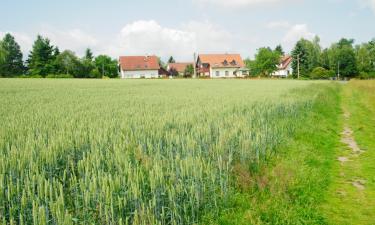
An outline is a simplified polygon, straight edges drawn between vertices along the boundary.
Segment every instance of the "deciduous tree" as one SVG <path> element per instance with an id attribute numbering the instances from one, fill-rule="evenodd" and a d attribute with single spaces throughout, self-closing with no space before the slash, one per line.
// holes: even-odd
<path id="1" fill-rule="evenodd" d="M 105 55 L 100 55 L 95 58 L 95 65 L 98 70 L 102 76 L 107 76 L 111 78 L 115 78 L 118 77 L 118 65 L 116 60 L 112 60 L 109 56 Z"/>
<path id="2" fill-rule="evenodd" d="M 265 76 L 269 76 L 274 72 L 277 70 L 277 65 L 279 64 L 281 55 L 280 55 L 278 51 L 274 51 L 268 47 L 263 47 L 258 50 L 258 52 L 255 57 L 255 60 L 252 66 L 252 72 L 256 75 Z"/>

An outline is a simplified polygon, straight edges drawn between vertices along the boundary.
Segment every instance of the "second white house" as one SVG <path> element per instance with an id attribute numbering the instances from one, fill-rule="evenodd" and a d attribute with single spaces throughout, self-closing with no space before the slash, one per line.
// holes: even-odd
<path id="1" fill-rule="evenodd" d="M 155 56 L 121 56 L 119 59 L 120 76 L 122 79 L 143 78 L 158 78 L 159 76 L 159 72 L 160 68 L 158 60 L 159 59 Z"/>

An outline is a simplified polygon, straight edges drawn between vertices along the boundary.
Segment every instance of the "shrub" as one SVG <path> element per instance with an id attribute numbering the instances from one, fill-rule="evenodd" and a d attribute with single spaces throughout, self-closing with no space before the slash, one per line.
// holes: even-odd
<path id="1" fill-rule="evenodd" d="M 331 72 L 322 67 L 317 67 L 311 72 L 310 77 L 312 79 L 329 79 L 327 78 L 331 77 Z"/>
<path id="2" fill-rule="evenodd" d="M 358 78 L 361 79 L 369 79 L 369 74 L 366 72 L 363 71 L 359 73 Z"/>
<path id="3" fill-rule="evenodd" d="M 45 77 L 47 78 L 61 78 L 59 79 L 64 78 L 75 78 L 71 75 L 67 74 L 50 74 Z"/>

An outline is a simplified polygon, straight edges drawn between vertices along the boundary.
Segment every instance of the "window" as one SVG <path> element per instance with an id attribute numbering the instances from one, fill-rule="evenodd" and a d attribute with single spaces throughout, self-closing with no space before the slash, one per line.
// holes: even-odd
<path id="1" fill-rule="evenodd" d="M 229 71 L 225 71 L 225 76 L 229 76 Z"/>
<path id="2" fill-rule="evenodd" d="M 216 71 L 216 76 L 220 76 L 220 71 Z"/>

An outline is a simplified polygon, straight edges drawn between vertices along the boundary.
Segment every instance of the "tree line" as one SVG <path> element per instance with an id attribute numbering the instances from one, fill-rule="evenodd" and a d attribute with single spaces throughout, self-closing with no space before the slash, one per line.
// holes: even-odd
<path id="1" fill-rule="evenodd" d="M 7 33 L 0 42 L 0 77 L 27 77 L 98 78 L 106 77 L 113 78 L 118 77 L 118 61 L 106 55 L 99 55 L 95 57 L 90 49 L 86 49 L 84 57 L 80 58 L 73 52 L 69 50 L 60 51 L 58 47 L 51 44 L 49 39 L 38 35 L 28 56 L 27 60 L 23 61 L 23 55 L 19 45 L 11 34 Z M 305 79 L 326 79 L 339 76 L 343 77 L 367 79 L 368 78 L 375 78 L 375 38 L 368 42 L 356 45 L 354 43 L 354 39 L 349 39 L 343 38 L 329 47 L 324 49 L 320 46 L 320 40 L 317 35 L 313 40 L 301 39 L 297 42 L 290 55 L 293 59 L 292 63 L 293 77 L 299 77 Z M 285 54 L 281 45 L 277 45 L 275 49 L 268 47 L 259 48 L 255 56 L 255 60 L 246 59 L 245 64 L 250 70 L 251 76 L 258 76 L 269 77 L 278 69 L 277 66 L 280 62 L 280 58 Z M 193 66 L 189 66 L 184 73 L 184 76 L 191 77 L 194 70 Z M 178 76 L 178 72 L 173 70 L 167 72 L 173 76 Z M 166 64 L 159 59 L 159 63 L 162 68 L 166 69 Z M 167 63 L 176 62 L 171 56 Z"/>
<path id="2" fill-rule="evenodd" d="M 368 42 L 356 45 L 354 43 L 354 39 L 349 39 L 343 38 L 329 47 L 324 49 L 320 46 L 320 39 L 317 35 L 313 40 L 301 39 L 295 45 L 291 53 L 293 59 L 292 63 L 293 75 L 294 79 L 298 77 L 306 79 L 327 79 L 333 77 L 341 77 L 366 79 L 371 78 L 375 78 L 375 38 Z M 280 44 L 274 50 L 269 47 L 265 47 L 258 49 L 254 60 L 247 59 L 245 62 L 246 66 L 250 69 L 253 76 L 270 76 L 278 69 L 277 66 L 280 62 L 280 57 L 285 54 Z"/>
<path id="3" fill-rule="evenodd" d="M 23 61 L 23 55 L 19 45 L 11 34 L 7 33 L 1 41 L 0 39 L 0 77 L 35 77 L 66 78 L 100 78 L 105 77 L 114 78 L 118 76 L 118 65 L 117 61 L 106 55 L 99 55 L 95 57 L 90 49 L 86 49 L 84 57 L 80 58 L 73 52 L 69 50 L 60 51 L 58 47 L 51 44 L 49 39 L 38 35 L 34 43 L 26 61 Z"/>

